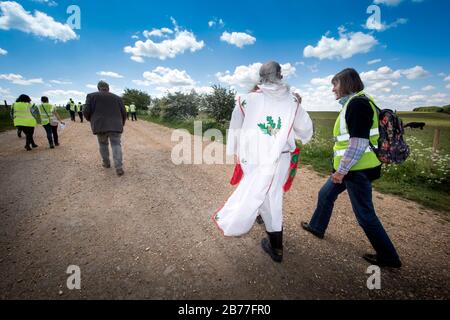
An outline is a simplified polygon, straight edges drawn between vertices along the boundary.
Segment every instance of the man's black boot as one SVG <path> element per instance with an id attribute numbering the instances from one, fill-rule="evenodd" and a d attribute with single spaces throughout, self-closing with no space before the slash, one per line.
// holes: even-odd
<path id="1" fill-rule="evenodd" d="M 283 231 L 279 232 L 277 232 L 271 233 L 267 232 L 268 236 L 268 238 L 264 238 L 261 243 L 263 250 L 268 254 L 269 254 L 272 259 L 273 260 L 278 263 L 281 263 L 283 259 Z"/>

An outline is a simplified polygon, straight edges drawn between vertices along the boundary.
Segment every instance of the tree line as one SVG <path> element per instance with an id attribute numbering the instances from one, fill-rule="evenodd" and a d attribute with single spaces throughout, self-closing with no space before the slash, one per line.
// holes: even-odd
<path id="1" fill-rule="evenodd" d="M 193 90 L 189 93 L 176 92 L 174 93 L 168 93 L 164 96 L 159 98 L 152 98 L 148 93 L 134 89 L 125 89 L 122 99 L 126 105 L 135 104 L 138 110 L 145 111 L 149 111 L 150 116 L 160 118 L 164 121 L 185 120 L 196 118 L 202 112 L 219 123 L 224 123 L 230 119 L 235 105 L 236 91 L 216 85 L 213 85 L 211 94 L 200 94 Z"/>

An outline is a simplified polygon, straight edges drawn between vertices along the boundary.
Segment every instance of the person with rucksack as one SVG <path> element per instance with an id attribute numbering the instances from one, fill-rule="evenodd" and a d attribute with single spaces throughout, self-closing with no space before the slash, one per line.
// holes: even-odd
<path id="1" fill-rule="evenodd" d="M 301 227 L 321 239 L 324 238 L 333 210 L 335 202 L 340 194 L 347 190 L 349 195 L 352 206 L 358 222 L 364 231 L 374 249 L 377 254 L 366 254 L 362 257 L 371 264 L 381 267 L 400 268 L 402 264 L 394 246 L 376 214 L 372 199 L 372 182 L 381 177 L 381 170 L 382 164 L 374 146 L 380 145 L 379 111 L 371 98 L 364 93 L 364 85 L 357 71 L 353 69 L 345 69 L 332 78 L 333 91 L 342 108 L 334 127 L 334 136 L 335 140 L 333 165 L 334 172 L 319 193 L 317 207 L 309 223 L 303 222 Z"/>
<path id="2" fill-rule="evenodd" d="M 56 145 L 59 146 L 58 127 L 58 122 L 64 125 L 66 125 L 56 110 L 55 106 L 49 103 L 49 98 L 44 96 L 41 99 L 41 104 L 39 108 L 41 116 L 41 124 L 45 129 L 50 149 L 54 149 Z"/>

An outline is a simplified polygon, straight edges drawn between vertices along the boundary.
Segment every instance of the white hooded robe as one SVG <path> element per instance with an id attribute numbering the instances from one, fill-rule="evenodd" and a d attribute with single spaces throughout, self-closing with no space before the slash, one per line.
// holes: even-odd
<path id="1" fill-rule="evenodd" d="M 261 90 L 239 97 L 231 120 L 227 143 L 227 155 L 237 155 L 244 172 L 244 176 L 238 187 L 225 204 L 213 217 L 219 228 L 225 236 L 242 236 L 250 231 L 258 215 L 261 214 L 268 232 L 277 232 L 282 231 L 283 219 L 282 211 L 283 195 L 283 186 L 287 179 L 291 160 L 290 153 L 296 149 L 295 139 L 300 139 L 304 144 L 311 140 L 313 133 L 312 121 L 306 111 L 296 102 L 287 85 L 283 84 L 267 84 L 259 86 Z"/>

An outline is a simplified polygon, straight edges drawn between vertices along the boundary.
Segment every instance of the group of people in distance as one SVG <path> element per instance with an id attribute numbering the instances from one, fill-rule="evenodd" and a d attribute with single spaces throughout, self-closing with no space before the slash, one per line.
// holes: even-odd
<path id="1" fill-rule="evenodd" d="M 50 148 L 53 149 L 60 145 L 58 133 L 58 124 L 66 125 L 57 111 L 55 106 L 49 103 L 48 97 L 43 96 L 41 99 L 41 104 L 37 106 L 31 103 L 31 99 L 28 95 L 22 94 L 17 99 L 15 103 L 11 107 L 11 116 L 17 129 L 18 138 L 21 138 L 23 132 L 26 138 L 25 149 L 30 151 L 38 147 L 34 140 L 35 129 L 39 124 L 42 125 L 45 130 Z"/>

